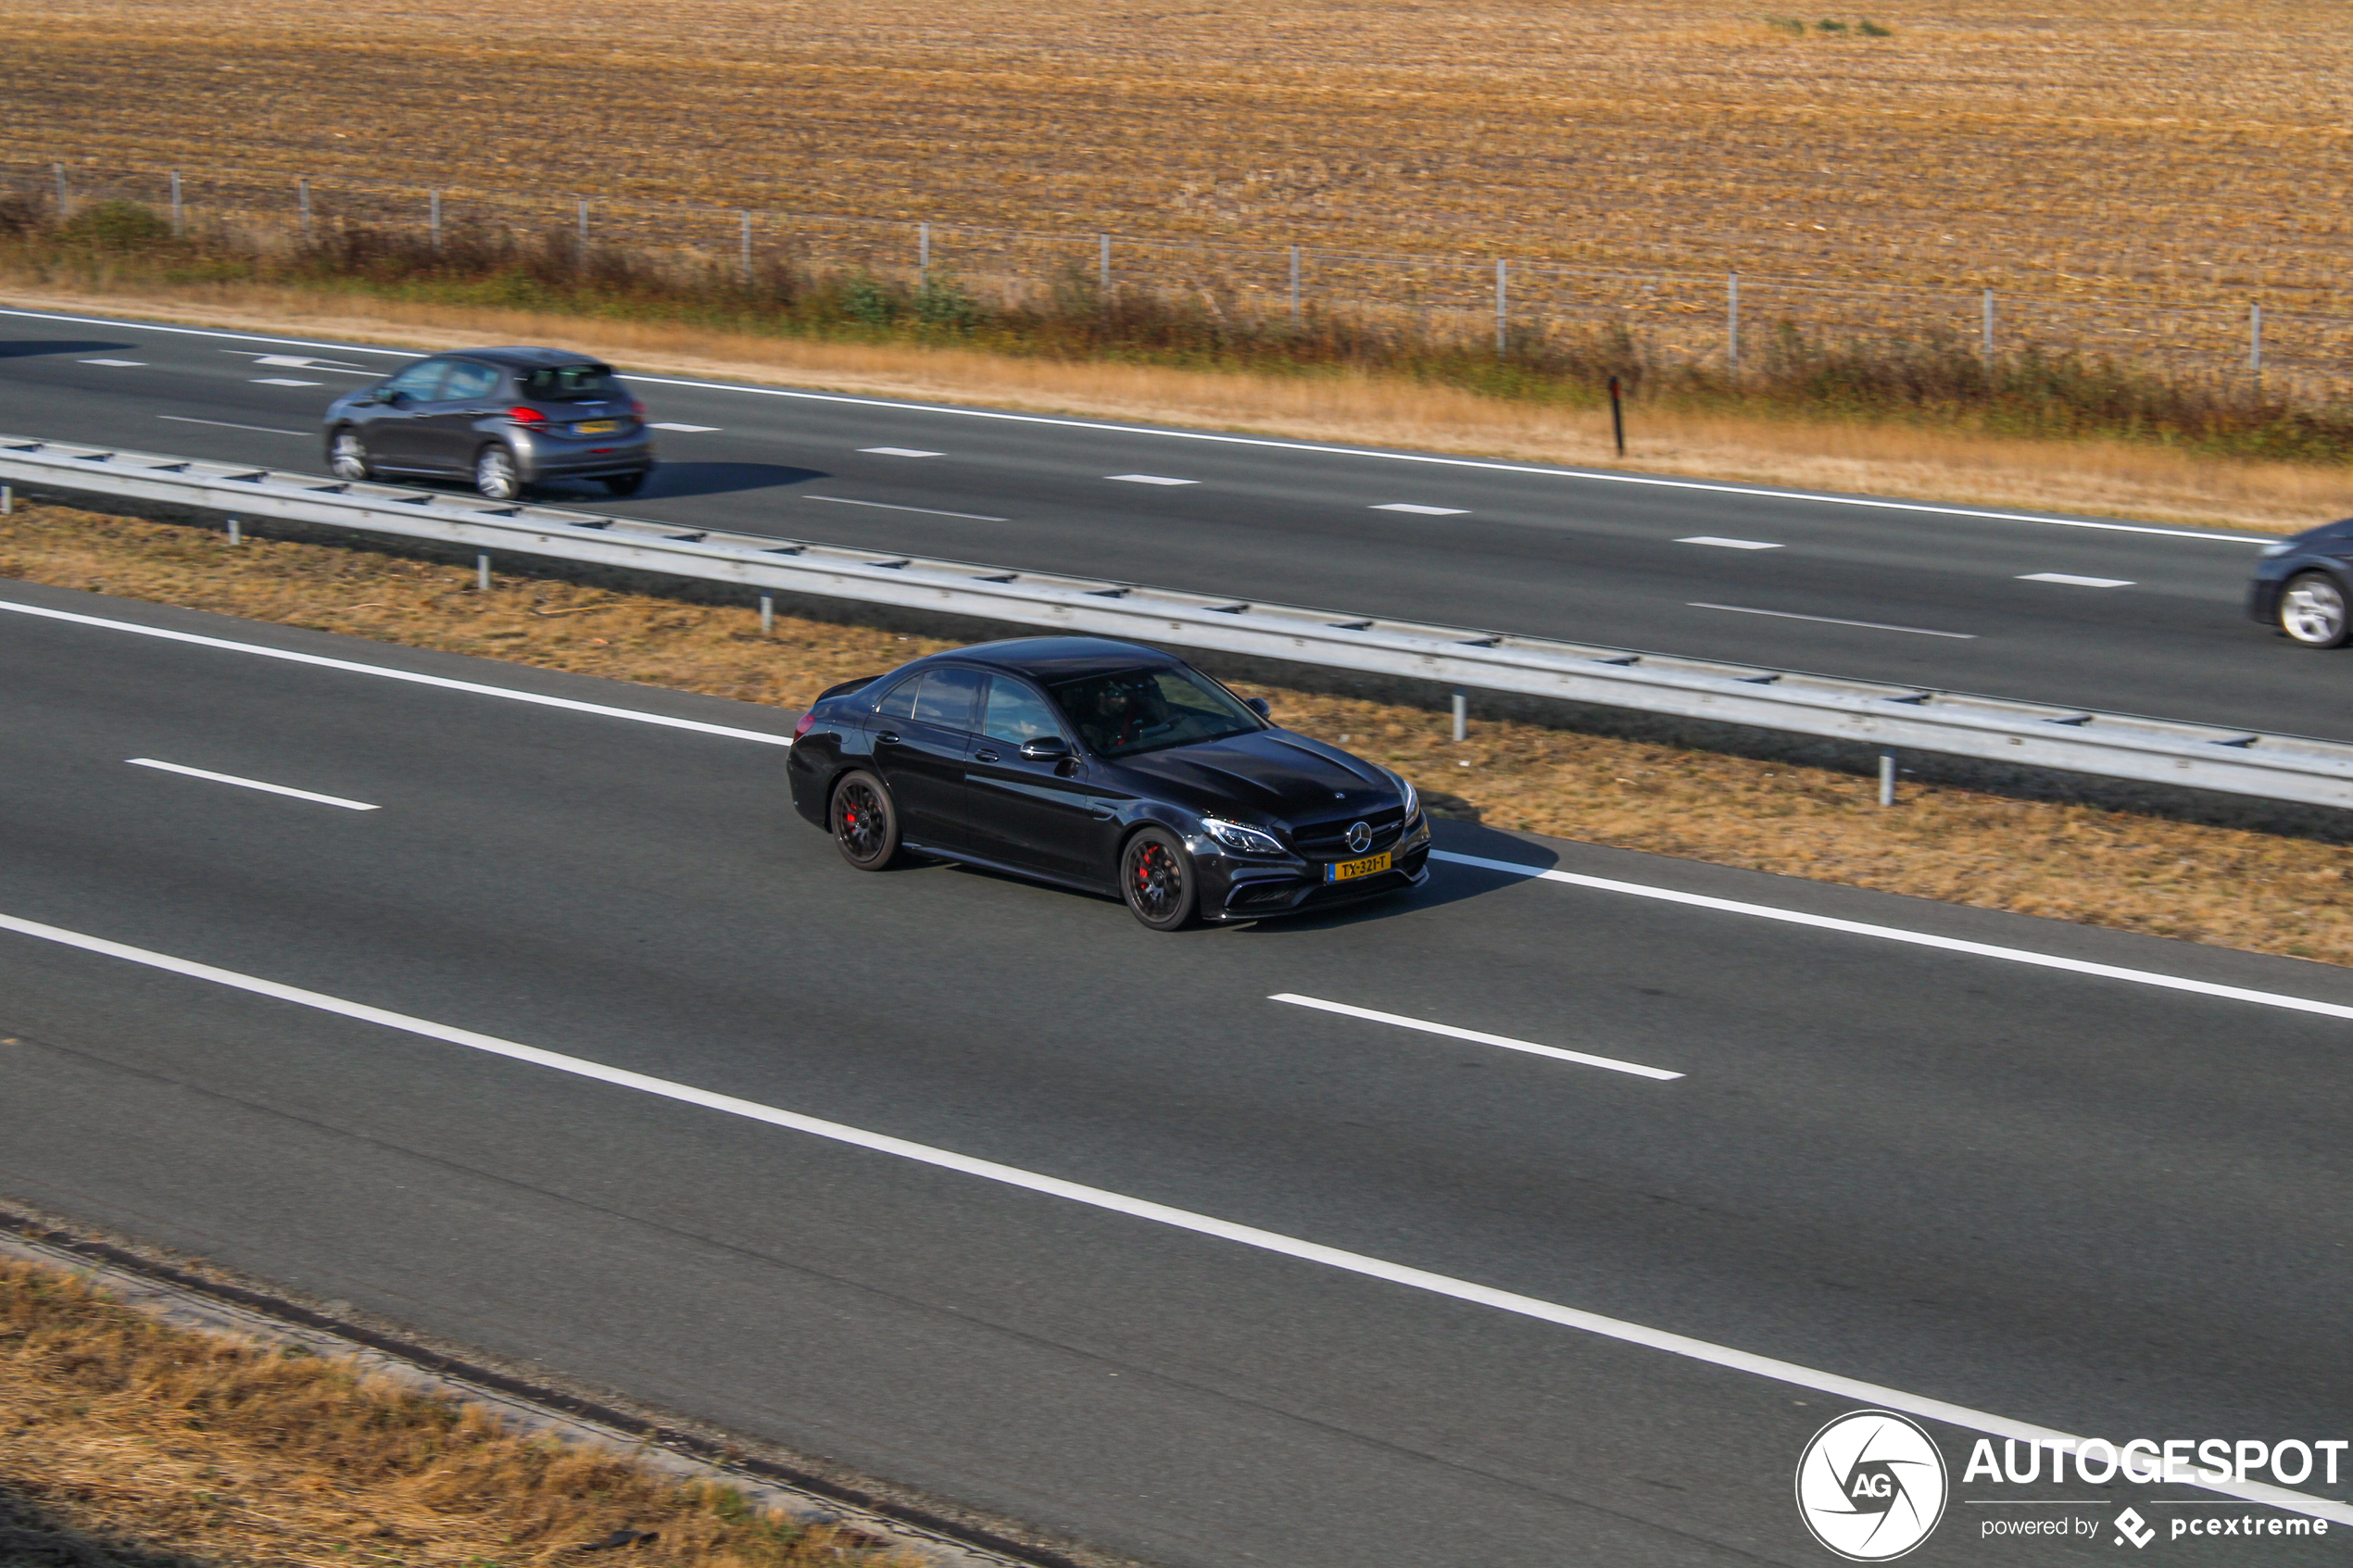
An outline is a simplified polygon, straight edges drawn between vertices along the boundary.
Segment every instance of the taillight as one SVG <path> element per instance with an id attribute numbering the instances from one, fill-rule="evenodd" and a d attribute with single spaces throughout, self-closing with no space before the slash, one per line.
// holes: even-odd
<path id="1" fill-rule="evenodd" d="M 807 733 L 816 722 L 814 712 L 812 710 L 801 717 L 797 723 L 794 735 L 796 741 Z"/>
<path id="2" fill-rule="evenodd" d="M 631 401 L 631 410 L 634 416 L 642 421 L 647 417 L 648 411 L 647 408 L 642 401 L 633 397 Z"/>
<path id="3" fill-rule="evenodd" d="M 547 416 L 535 408 L 525 406 L 518 406 L 508 409 L 506 417 L 516 423 L 527 426 L 544 425 L 547 422 Z"/>

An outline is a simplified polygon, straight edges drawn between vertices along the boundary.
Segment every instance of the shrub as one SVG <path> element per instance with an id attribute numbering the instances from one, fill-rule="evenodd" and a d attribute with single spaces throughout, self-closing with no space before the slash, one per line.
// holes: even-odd
<path id="1" fill-rule="evenodd" d="M 85 207 L 60 227 L 59 236 L 70 243 L 107 251 L 151 251 L 168 246 L 175 240 L 169 221 L 140 203 L 110 199 Z"/>

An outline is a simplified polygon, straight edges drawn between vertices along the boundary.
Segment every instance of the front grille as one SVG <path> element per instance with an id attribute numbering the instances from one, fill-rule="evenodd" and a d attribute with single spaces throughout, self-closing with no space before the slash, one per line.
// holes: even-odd
<path id="1" fill-rule="evenodd" d="M 1324 821 L 1295 826 L 1291 838 L 1298 852 L 1305 858 L 1336 859 L 1379 853 L 1396 845 L 1403 824 L 1402 806 L 1391 806 L 1372 811 L 1355 812 Z M 1367 848 L 1361 852 L 1352 849 L 1345 841 L 1348 827 L 1361 820 L 1372 829 L 1373 838 Z"/>

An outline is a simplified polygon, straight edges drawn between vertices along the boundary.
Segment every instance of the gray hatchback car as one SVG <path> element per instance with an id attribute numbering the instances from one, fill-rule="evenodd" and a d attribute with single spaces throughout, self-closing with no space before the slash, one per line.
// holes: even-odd
<path id="1" fill-rule="evenodd" d="M 560 480 L 595 481 L 616 496 L 635 494 L 658 460 L 644 406 L 623 388 L 610 368 L 578 353 L 546 347 L 514 346 L 451 352 L 423 358 L 375 385 L 337 397 L 323 416 L 327 460 L 335 476 L 350 481 L 398 474 L 469 479 L 484 496 L 502 500 L 521 499 L 535 485 Z"/>

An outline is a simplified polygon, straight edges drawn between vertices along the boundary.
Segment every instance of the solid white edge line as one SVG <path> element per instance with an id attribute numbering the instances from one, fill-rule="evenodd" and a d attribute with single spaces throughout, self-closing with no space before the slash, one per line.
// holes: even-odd
<path id="1" fill-rule="evenodd" d="M 851 406 L 920 411 L 1094 431 L 1434 465 L 1825 504 L 2261 546 L 2278 542 L 2279 536 L 2248 537 L 2214 532 L 1808 492 L 1559 467 L 1548 467 L 1362 447 L 1336 446 L 1226 433 L 1130 425 L 740 383 L 711 383 L 673 376 L 625 373 L 620 379 L 652 384 L 838 403 Z M 275 337 L 0 307 L 0 315 L 202 336 L 423 358 L 424 352 Z"/>
<path id="2" fill-rule="evenodd" d="M 1989 944 L 1741 901 L 1435 849 L 1430 859 L 1524 877 L 1885 940 L 2340 1019 L 2353 1019 L 2353 1007 Z"/>
<path id="3" fill-rule="evenodd" d="M 0 600 L 0 610 L 35 617 L 396 681 L 763 744 L 790 746 L 792 737 L 544 695 L 149 626 L 130 622 Z"/>
<path id="4" fill-rule="evenodd" d="M 271 427 L 260 427 L 239 423 L 170 415 L 157 415 L 157 420 L 233 429 L 305 439 L 317 433 L 313 432 L 284 431 Z"/>
<path id="5" fill-rule="evenodd" d="M 2063 1432 L 1276 1233 L 558 1053 L 0 913 L 0 929 L 627 1089 L 721 1112 L 1439 1296 L 1577 1330 L 1995 1436 L 2032 1442 L 2081 1441 Z M 2266 1484 L 2225 1481 L 2180 1483 L 2252 1502 L 2353 1525 L 2353 1506 Z"/>
<path id="6" fill-rule="evenodd" d="M 125 763 L 354 810 L 371 811 L 382 809 L 376 805 L 146 758 L 127 759 Z"/>
<path id="7" fill-rule="evenodd" d="M 888 509 L 963 520 L 1002 522 L 1012 521 L 1006 518 L 958 512 L 836 496 L 803 494 L 796 497 L 800 500 L 855 505 L 879 509 Z"/>
<path id="8" fill-rule="evenodd" d="M 1759 551 L 1787 547 L 1780 543 L 1757 541 L 1711 535 L 1680 537 L 1673 542 L 1748 551 Z"/>
<path id="9" fill-rule="evenodd" d="M 1703 601 L 1689 601 L 1687 607 L 1857 628 L 1922 634 L 1958 640 L 1977 640 L 1978 634 L 1953 632 L 1780 611 Z"/>
<path id="10" fill-rule="evenodd" d="M 1557 1047 L 1295 994 L 1272 994 L 1267 999 L 1359 1019 L 1663 1081 L 1680 1079 L 1686 1074 L 1601 1056 Z"/>

